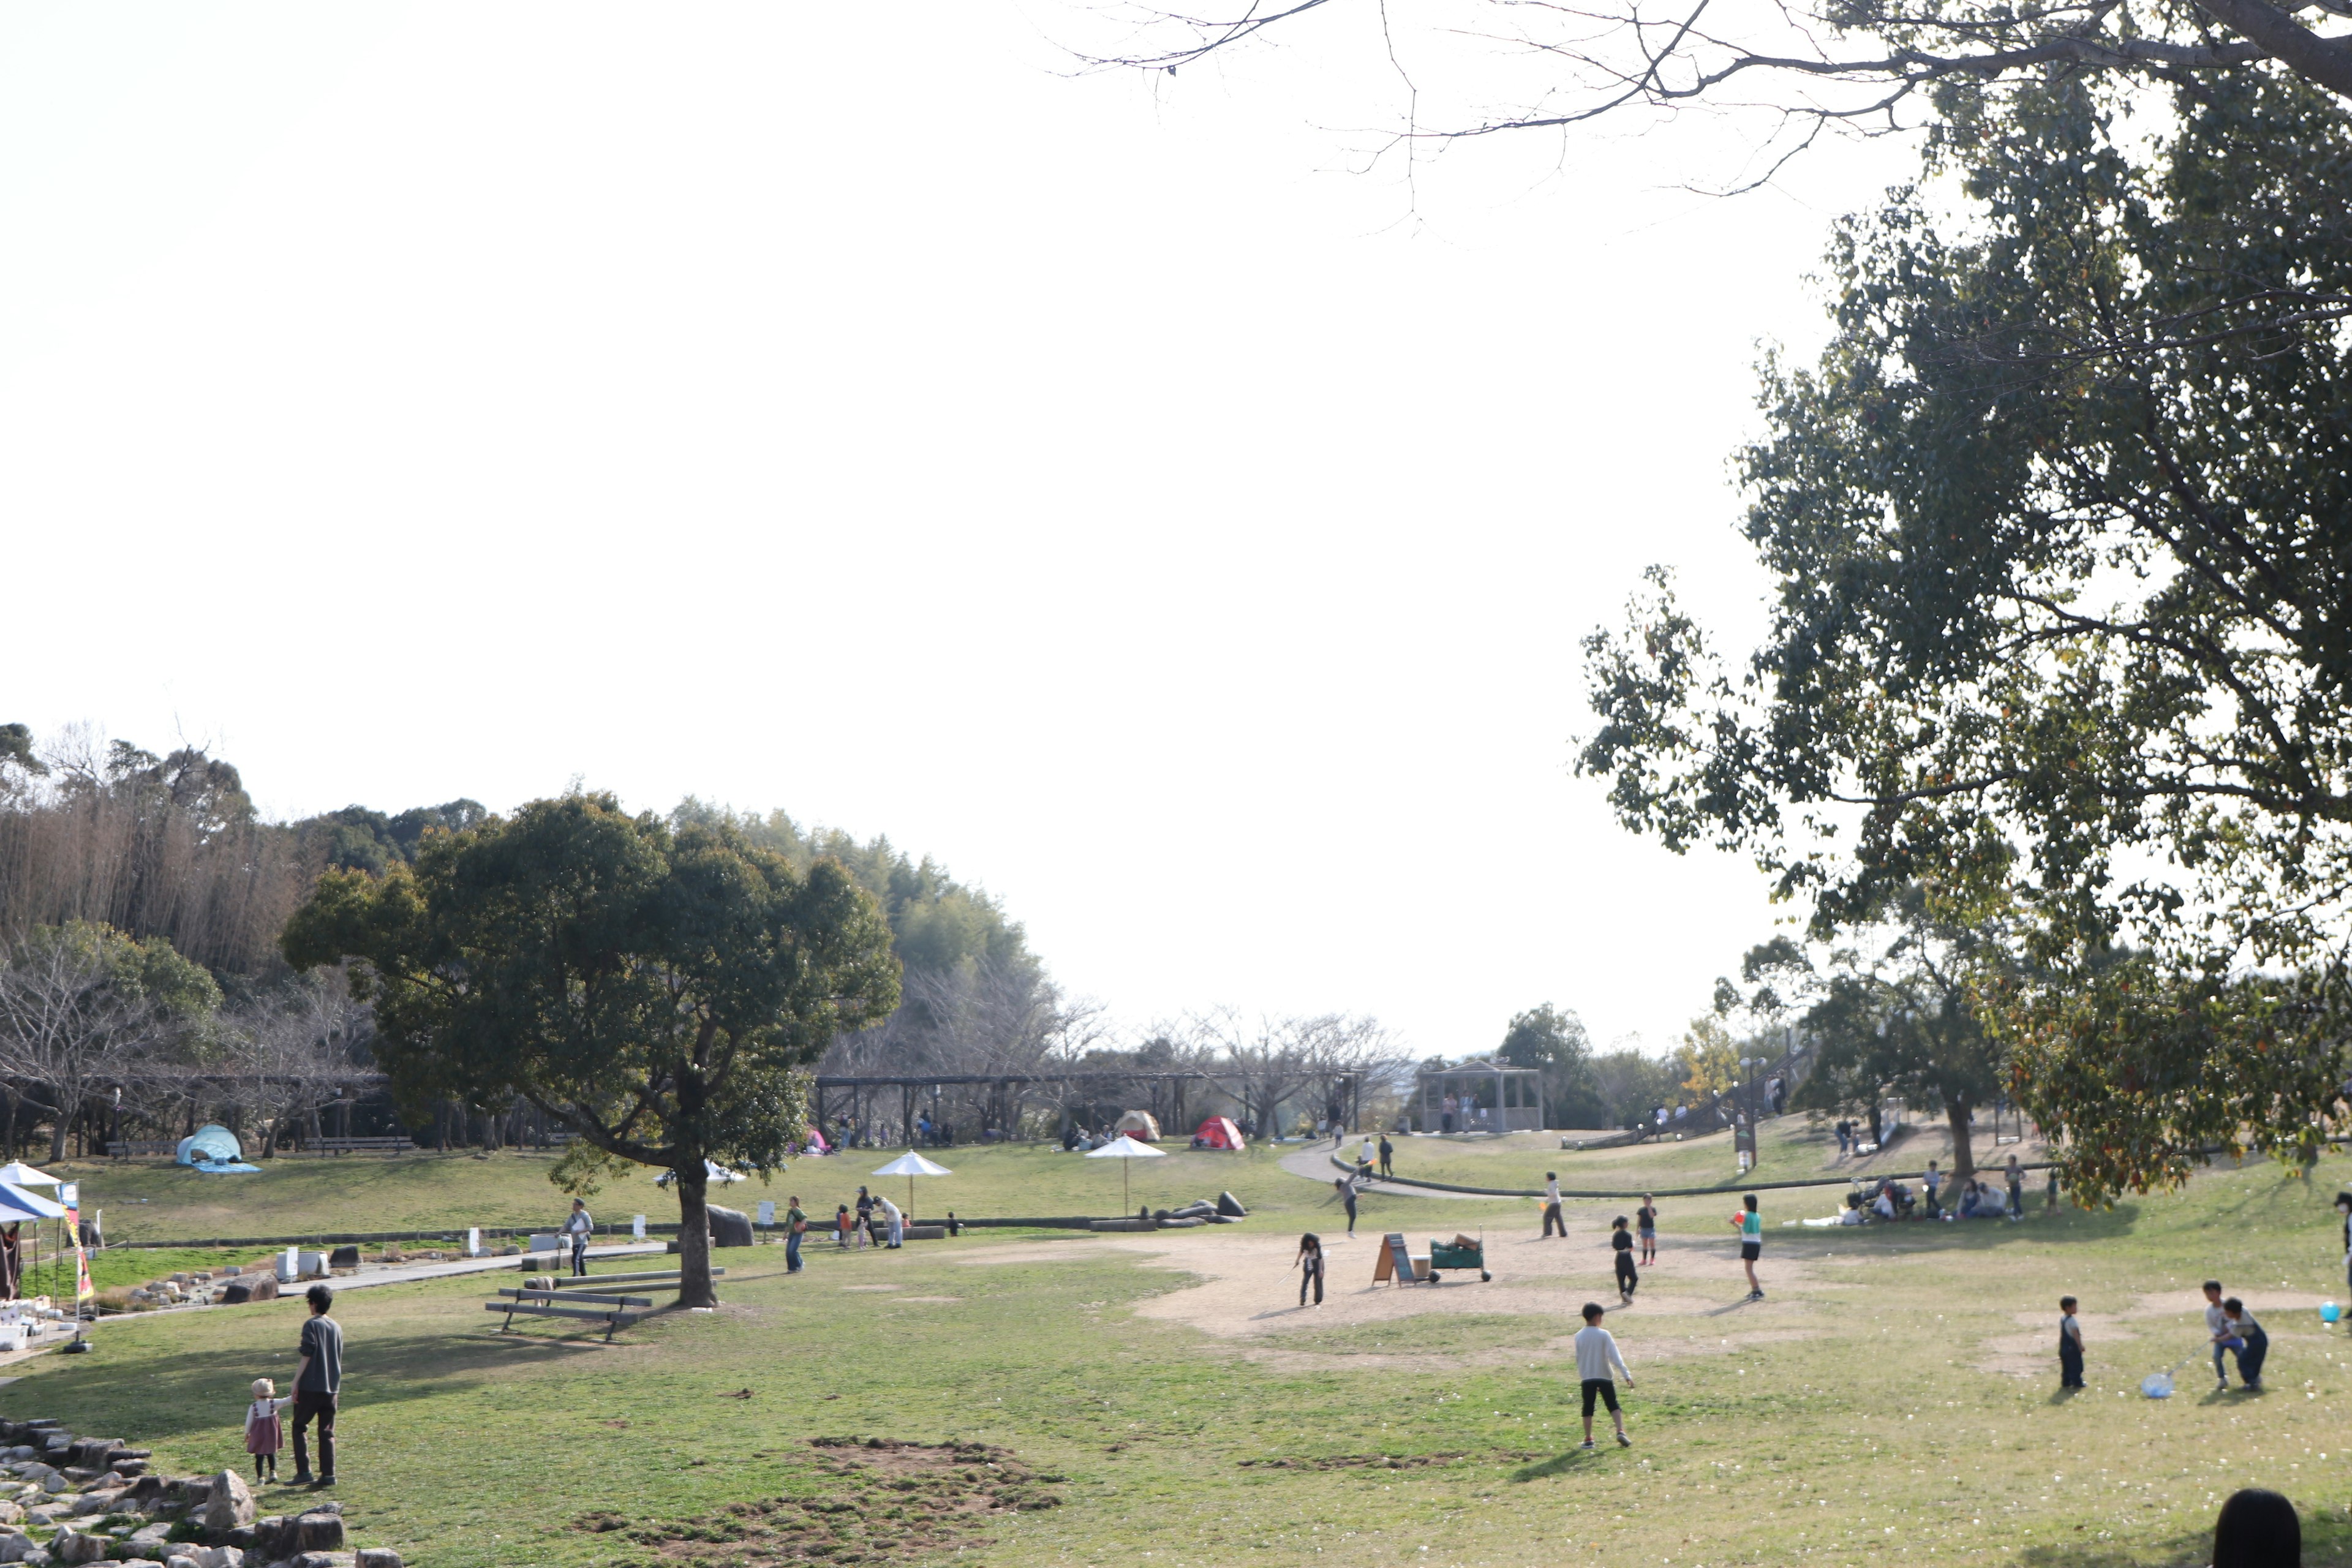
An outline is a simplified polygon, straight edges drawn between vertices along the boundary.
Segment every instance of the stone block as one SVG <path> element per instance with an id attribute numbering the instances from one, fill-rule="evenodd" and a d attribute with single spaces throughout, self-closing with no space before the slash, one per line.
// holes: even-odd
<path id="1" fill-rule="evenodd" d="M 330 1267 L 335 1268 L 357 1268 L 361 1263 L 360 1249 L 355 1244 L 334 1247 L 330 1256 Z"/>
<path id="2" fill-rule="evenodd" d="M 316 1511 L 304 1513 L 295 1522 L 294 1538 L 290 1544 L 297 1552 L 339 1551 L 343 1547 L 345 1536 L 343 1521 L 336 1514 Z"/>
<path id="3" fill-rule="evenodd" d="M 82 1564 L 106 1562 L 110 1553 L 111 1539 L 103 1536 L 87 1535 L 68 1530 L 62 1531 L 48 1543 L 48 1554 L 54 1562 L 66 1564 Z"/>
<path id="4" fill-rule="evenodd" d="M 755 1233 L 750 1217 L 740 1211 L 714 1204 L 707 1205 L 707 1210 L 711 1246 L 718 1248 L 751 1247 L 755 1245 Z"/>
<path id="5" fill-rule="evenodd" d="M 256 1505 L 250 1489 L 240 1474 L 234 1469 L 224 1469 L 214 1477 L 203 1514 L 203 1522 L 207 1533 L 219 1534 L 241 1526 L 256 1523 Z"/>
<path id="6" fill-rule="evenodd" d="M 15 1563 L 23 1562 L 27 1552 L 37 1549 L 37 1544 L 29 1535 L 18 1531 L 11 1531 L 0 1536 L 0 1563 Z"/>
<path id="7" fill-rule="evenodd" d="M 393 1549 L 378 1547 L 361 1549 L 356 1555 L 356 1568 L 404 1568 L 403 1562 L 398 1552 Z"/>

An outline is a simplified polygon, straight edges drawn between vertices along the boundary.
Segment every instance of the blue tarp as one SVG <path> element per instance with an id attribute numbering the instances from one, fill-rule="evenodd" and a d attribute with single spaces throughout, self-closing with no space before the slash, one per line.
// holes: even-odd
<path id="1" fill-rule="evenodd" d="M 179 1142 L 177 1149 L 176 1163 L 183 1165 L 233 1164 L 243 1161 L 242 1148 L 236 1135 L 227 1129 L 216 1124 L 207 1124 Z"/>
<path id="2" fill-rule="evenodd" d="M 193 1163 L 193 1169 L 198 1173 L 260 1173 L 260 1167 L 239 1161 L 211 1163 L 200 1161 Z"/>

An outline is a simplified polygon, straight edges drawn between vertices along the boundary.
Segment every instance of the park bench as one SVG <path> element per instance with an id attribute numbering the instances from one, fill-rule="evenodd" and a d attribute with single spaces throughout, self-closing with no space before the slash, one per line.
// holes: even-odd
<path id="1" fill-rule="evenodd" d="M 604 1341 L 609 1343 L 614 1332 L 637 1321 L 638 1314 L 630 1309 L 652 1309 L 652 1298 L 604 1292 L 573 1291 L 561 1293 L 561 1300 L 567 1302 L 594 1302 L 595 1306 L 558 1305 L 559 1292 L 548 1289 L 500 1289 L 499 1295 L 506 1300 L 485 1302 L 486 1310 L 503 1310 L 507 1315 L 500 1332 L 512 1331 L 514 1315 L 560 1317 L 604 1322 Z"/>
<path id="2" fill-rule="evenodd" d="M 411 1138 L 404 1135 L 353 1137 L 323 1137 L 316 1141 L 320 1155 L 366 1152 L 414 1152 L 415 1145 Z"/>
<path id="3" fill-rule="evenodd" d="M 117 1159 L 172 1155 L 176 1155 L 178 1145 L 177 1140 L 120 1140 L 108 1142 L 105 1146 L 108 1156 Z"/>

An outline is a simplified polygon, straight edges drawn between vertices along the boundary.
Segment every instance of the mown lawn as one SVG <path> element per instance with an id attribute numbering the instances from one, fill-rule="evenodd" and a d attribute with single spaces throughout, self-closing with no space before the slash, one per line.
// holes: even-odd
<path id="1" fill-rule="evenodd" d="M 2331 1157 L 2307 1184 L 2267 1166 L 2201 1176 L 2186 1193 L 2027 1223 L 1804 1232 L 1769 1203 L 1768 1303 L 1746 1308 L 1721 1282 L 1722 1216 L 1694 1203 L 1670 1207 L 1654 1310 L 1614 1321 L 1641 1384 L 1627 1396 L 1638 1446 L 1586 1456 L 1573 1448 L 1575 1369 L 1545 1342 L 1571 1330 L 1575 1301 L 1601 1292 L 1605 1253 L 1543 1313 L 1495 1313 L 1466 1285 L 1396 1300 L 1465 1302 L 1460 1314 L 1336 1327 L 1317 1314 L 1276 1313 L 1225 1339 L 1135 1310 L 1189 1279 L 1093 1242 L 973 1239 L 844 1257 L 820 1247 L 803 1277 L 784 1278 L 779 1253 L 731 1254 L 720 1313 L 656 1317 L 609 1348 L 544 1327 L 505 1338 L 488 1331 L 488 1282 L 356 1291 L 337 1307 L 348 1341 L 343 1499 L 362 1543 L 392 1543 L 430 1566 L 761 1562 L 751 1543 L 667 1539 L 741 1531 L 728 1506 L 805 1498 L 841 1513 L 773 1509 L 764 1519 L 857 1521 L 830 1560 L 1011 1564 L 1304 1563 L 1485 1565 L 1972 1563 L 2196 1564 L 2220 1497 L 2242 1484 L 2277 1486 L 2305 1510 L 2307 1563 L 2352 1563 L 2352 1339 L 2322 1330 L 2309 1302 L 2343 1286 L 2330 1195 L 2352 1163 Z M 173 1470 L 232 1464 L 248 1380 L 291 1373 L 299 1302 L 109 1323 L 94 1356 L 27 1362 L 0 1409 L 149 1442 Z M 1029 1468 L 1022 1508 L 959 1536 L 916 1529 L 930 1481 L 841 1467 L 840 1437 L 995 1444 Z M 2168 1402 L 2137 1397 L 2138 1379 L 2198 1353 L 2196 1280 L 2218 1271 L 2261 1310 L 2274 1340 L 2266 1394 L 2210 1395 L 2193 1360 Z M 2094 1386 L 2072 1401 L 2054 1397 L 2055 1296 L 2084 1297 Z M 1192 1235 L 1238 1248 L 1283 1222 Z M 969 1455 L 939 1472 L 954 1487 L 985 1473 Z M 1596 1209 L 1579 1205 L 1571 1224 L 1590 1241 Z"/>
<path id="2" fill-rule="evenodd" d="M 569 1203 L 546 1179 L 553 1155 L 509 1150 L 486 1157 L 466 1152 L 279 1157 L 256 1175 L 200 1175 L 165 1162 L 66 1162 L 52 1173 L 80 1181 L 83 1210 L 102 1209 L 109 1241 L 197 1240 L 221 1237 L 299 1237 L 359 1232 L 555 1227 Z M 1003 1217 L 1112 1215 L 1122 1210 L 1119 1162 L 1086 1159 L 1046 1145 L 964 1147 L 930 1152 L 955 1175 L 916 1182 L 914 1201 L 919 1214 Z M 1315 1212 L 1328 1195 L 1276 1166 L 1279 1152 L 1258 1148 L 1239 1153 L 1196 1152 L 1171 1144 L 1165 1159 L 1132 1161 L 1130 1204 L 1163 1207 L 1231 1189 L 1254 1209 L 1289 1214 Z M 829 1216 L 836 1204 L 852 1203 L 860 1183 L 907 1203 L 907 1182 L 867 1174 L 899 1151 L 856 1150 L 843 1155 L 797 1161 L 765 1186 L 756 1180 L 713 1191 L 713 1200 L 754 1212 L 760 1200 L 802 1195 L 812 1215 Z M 676 1224 L 677 1203 L 648 1172 L 616 1182 L 590 1200 L 600 1223 L 626 1227 L 629 1215 L 644 1212 L 651 1222 Z"/>

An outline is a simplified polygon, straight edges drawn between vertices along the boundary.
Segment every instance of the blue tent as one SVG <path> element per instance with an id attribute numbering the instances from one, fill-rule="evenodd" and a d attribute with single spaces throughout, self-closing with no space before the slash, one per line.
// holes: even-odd
<path id="1" fill-rule="evenodd" d="M 177 1147 L 176 1163 L 199 1167 L 237 1164 L 243 1163 L 242 1148 L 236 1135 L 226 1128 L 216 1124 L 207 1124 L 179 1142 Z"/>

